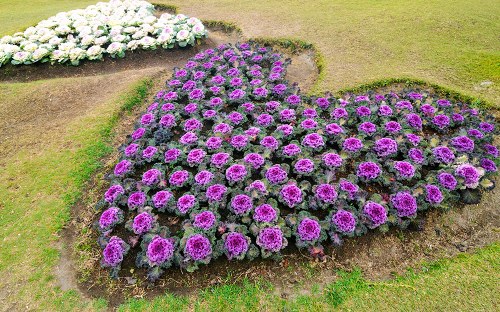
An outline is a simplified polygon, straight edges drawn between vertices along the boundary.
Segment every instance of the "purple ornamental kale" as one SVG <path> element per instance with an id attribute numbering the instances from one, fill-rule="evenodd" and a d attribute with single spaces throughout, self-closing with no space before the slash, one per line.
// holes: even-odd
<path id="1" fill-rule="evenodd" d="M 371 134 L 375 133 L 377 129 L 376 125 L 370 122 L 364 122 L 360 124 L 358 128 L 358 131 L 363 132 L 370 135 Z"/>
<path id="2" fill-rule="evenodd" d="M 285 124 L 281 125 L 279 125 L 276 129 L 276 131 L 281 132 L 282 135 L 286 137 L 291 135 L 293 133 L 294 129 L 292 126 Z"/>
<path id="3" fill-rule="evenodd" d="M 182 214 L 186 214 L 187 212 L 195 207 L 196 203 L 196 197 L 193 195 L 189 194 L 185 194 L 178 198 L 177 203 L 177 207 L 178 211 Z"/>
<path id="4" fill-rule="evenodd" d="M 138 144 L 132 143 L 125 148 L 124 153 L 127 156 L 125 157 L 130 157 L 136 154 L 138 150 L 139 146 Z"/>
<path id="5" fill-rule="evenodd" d="M 371 109 L 366 106 L 359 106 L 356 110 L 357 115 L 361 117 L 370 116 L 371 114 Z"/>
<path id="6" fill-rule="evenodd" d="M 160 265 L 169 260 L 173 258 L 175 249 L 174 241 L 173 239 L 163 238 L 159 235 L 155 235 L 152 239 L 147 248 L 146 255 L 149 261 L 153 265 Z"/>
<path id="7" fill-rule="evenodd" d="M 115 207 L 110 207 L 101 214 L 99 221 L 99 226 L 101 230 L 108 230 L 112 228 L 115 225 L 120 222 L 123 217 L 123 213 L 122 212 L 119 208 Z"/>
<path id="8" fill-rule="evenodd" d="M 214 174 L 209 171 L 205 170 L 202 170 L 195 175 L 194 179 L 197 185 L 206 185 L 211 182 L 214 176 Z"/>
<path id="9" fill-rule="evenodd" d="M 209 137 L 206 142 L 205 145 L 209 150 L 215 150 L 219 149 L 222 145 L 223 140 L 222 139 L 221 137 Z"/>
<path id="10" fill-rule="evenodd" d="M 165 153 L 165 157 L 164 159 L 165 163 L 174 163 L 182 153 L 179 149 L 174 148 L 167 150 Z"/>
<path id="11" fill-rule="evenodd" d="M 244 161 L 249 164 L 255 169 L 256 169 L 260 168 L 263 165 L 265 161 L 263 157 L 259 154 L 255 153 L 251 153 L 244 156 Z"/>
<path id="12" fill-rule="evenodd" d="M 334 203 L 337 198 L 337 193 L 334 186 L 329 184 L 321 184 L 316 187 L 315 194 L 317 198 L 321 201 L 325 203 Z"/>
<path id="13" fill-rule="evenodd" d="M 187 120 L 184 122 L 184 131 L 188 132 L 191 131 L 198 131 L 202 129 L 203 128 L 203 124 L 197 119 L 196 118 L 192 118 Z"/>
<path id="14" fill-rule="evenodd" d="M 282 169 L 281 166 L 276 164 L 277 165 L 274 165 L 268 169 L 267 170 L 265 174 L 266 179 L 272 184 L 277 184 L 285 182 L 287 178 L 287 172 Z"/>
<path id="15" fill-rule="evenodd" d="M 280 112 L 280 118 L 281 122 L 288 122 L 294 120 L 295 120 L 296 116 L 295 115 L 295 110 L 293 109 L 285 109 Z"/>
<path id="16" fill-rule="evenodd" d="M 134 209 L 140 207 L 141 207 L 145 204 L 146 200 L 146 195 L 142 192 L 135 192 L 131 194 L 128 199 L 128 206 L 130 209 Z"/>
<path id="17" fill-rule="evenodd" d="M 424 162 L 425 158 L 422 150 L 415 148 L 411 148 L 408 153 L 408 158 L 414 162 L 418 164 L 422 164 Z"/>
<path id="18" fill-rule="evenodd" d="M 282 148 L 282 154 L 288 157 L 291 157 L 301 153 L 301 148 L 297 145 L 292 143 L 292 144 L 287 145 Z"/>
<path id="19" fill-rule="evenodd" d="M 307 118 L 314 118 L 318 116 L 317 111 L 313 108 L 307 108 L 303 110 L 302 115 L 303 116 Z"/>
<path id="20" fill-rule="evenodd" d="M 187 156 L 187 161 L 190 166 L 197 165 L 203 162 L 204 159 L 206 155 L 206 153 L 204 150 L 200 149 L 194 149 L 190 151 Z"/>
<path id="21" fill-rule="evenodd" d="M 348 194 L 348 199 L 353 200 L 357 194 L 359 190 L 359 186 L 347 180 L 343 179 L 342 178 L 339 184 L 340 188 L 340 189 Z"/>
<path id="22" fill-rule="evenodd" d="M 209 202 L 220 202 L 223 198 L 227 190 L 227 188 L 223 185 L 219 184 L 215 184 L 208 187 L 206 192 L 206 196 Z"/>
<path id="23" fill-rule="evenodd" d="M 351 212 L 342 209 L 337 211 L 332 217 L 331 221 L 336 227 L 339 232 L 346 233 L 353 233 L 356 227 L 356 220 L 354 216 Z"/>
<path id="24" fill-rule="evenodd" d="M 122 239 L 116 236 L 112 236 L 103 251 L 103 265 L 111 267 L 116 267 L 122 263 L 124 255 L 126 248 L 125 246 L 127 245 Z"/>
<path id="25" fill-rule="evenodd" d="M 378 156 L 382 157 L 386 157 L 393 154 L 397 153 L 398 149 L 398 145 L 396 141 L 390 138 L 381 138 L 375 142 L 374 147 L 373 147 Z"/>
<path id="26" fill-rule="evenodd" d="M 415 174 L 416 170 L 414 166 L 410 163 L 405 161 L 395 161 L 394 164 L 394 168 L 396 169 L 398 176 L 403 178 L 406 179 L 412 179 Z"/>
<path id="27" fill-rule="evenodd" d="M 320 224 L 316 220 L 308 218 L 304 218 L 299 224 L 297 228 L 297 233 L 301 241 L 315 241 L 319 239 L 321 234 L 321 228 Z"/>
<path id="28" fill-rule="evenodd" d="M 385 130 L 390 133 L 395 134 L 393 133 L 398 133 L 402 128 L 400 124 L 398 122 L 394 121 L 390 121 L 385 124 Z"/>
<path id="29" fill-rule="evenodd" d="M 137 129 L 133 132 L 131 136 L 133 140 L 138 140 L 145 134 L 146 130 L 145 128 L 139 128 Z"/>
<path id="30" fill-rule="evenodd" d="M 438 146 L 433 149 L 432 152 L 436 160 L 442 163 L 447 164 L 451 164 L 455 160 L 455 156 L 452 150 L 447 147 L 443 146 Z"/>
<path id="31" fill-rule="evenodd" d="M 495 172 L 497 171 L 497 167 L 494 161 L 491 160 L 486 158 L 482 158 L 480 162 L 480 166 L 484 169 L 489 172 Z"/>
<path id="32" fill-rule="evenodd" d="M 458 183 L 454 176 L 453 175 L 449 173 L 444 172 L 439 174 L 438 174 L 437 178 L 440 185 L 445 188 L 449 190 L 455 190 L 456 187 Z"/>
<path id="33" fill-rule="evenodd" d="M 231 126 L 225 123 L 219 123 L 213 127 L 213 132 L 216 133 L 226 134 L 231 132 L 233 129 Z"/>
<path id="34" fill-rule="evenodd" d="M 279 145 L 279 142 L 272 136 L 265 136 L 260 142 L 260 144 L 264 147 L 268 149 L 273 150 L 277 149 Z"/>
<path id="35" fill-rule="evenodd" d="M 476 188 L 478 185 L 479 179 L 480 179 L 482 175 L 480 173 L 473 165 L 469 164 L 463 164 L 459 166 L 458 166 L 455 171 L 455 175 L 456 175 L 464 179 L 464 185 L 469 188 Z"/>
<path id="36" fill-rule="evenodd" d="M 146 233 L 152 229 L 154 224 L 154 217 L 147 212 L 143 212 L 139 214 L 133 219 L 133 221 L 132 228 L 134 233 L 138 235 L 141 235 Z"/>
<path id="37" fill-rule="evenodd" d="M 215 167 L 220 169 L 221 168 L 229 162 L 230 156 L 228 153 L 221 152 L 219 153 L 213 154 L 211 157 L 210 163 Z"/>
<path id="38" fill-rule="evenodd" d="M 284 203 L 285 203 L 291 208 L 292 208 L 301 203 L 303 199 L 302 197 L 302 193 L 301 189 L 294 184 L 288 184 L 284 186 L 283 186 L 280 192 L 280 197 Z"/>
<path id="39" fill-rule="evenodd" d="M 283 248 L 283 233 L 279 227 L 268 227 L 260 230 L 256 240 L 257 245 L 266 250 L 272 252 L 277 252 Z"/>
<path id="40" fill-rule="evenodd" d="M 380 105 L 378 112 L 379 115 L 382 116 L 390 116 L 394 113 L 393 112 L 390 106 L 386 105 Z"/>
<path id="41" fill-rule="evenodd" d="M 450 122 L 450 118 L 446 115 L 442 114 L 435 116 L 432 121 L 434 125 L 436 125 L 439 129 L 443 129 L 448 126 L 449 126 Z"/>
<path id="42" fill-rule="evenodd" d="M 276 221 L 278 216 L 276 211 L 271 205 L 267 204 L 263 204 L 255 208 L 253 216 L 253 219 L 258 222 L 266 222 L 268 223 Z"/>
<path id="43" fill-rule="evenodd" d="M 434 185 L 429 184 L 425 186 L 426 190 L 426 201 L 430 203 L 431 204 L 438 204 L 442 202 L 443 198 L 444 198 L 442 193 L 438 187 Z"/>
<path id="44" fill-rule="evenodd" d="M 229 260 L 242 255 L 248 251 L 249 245 L 246 237 L 242 233 L 236 232 L 230 232 L 226 237 L 224 241 L 224 247 L 227 253 L 227 256 Z"/>
<path id="45" fill-rule="evenodd" d="M 252 210 L 253 208 L 253 203 L 252 198 L 247 195 L 243 194 L 239 194 L 232 198 L 231 203 L 231 207 L 235 214 L 238 215 L 242 215 Z"/>
<path id="46" fill-rule="evenodd" d="M 239 164 L 235 164 L 231 166 L 226 170 L 226 179 L 231 182 L 239 182 L 244 180 L 248 173 L 245 167 L 245 166 Z"/>
<path id="47" fill-rule="evenodd" d="M 329 168 L 342 166 L 342 163 L 343 161 L 339 154 L 333 153 L 327 153 L 323 155 L 322 160 L 325 166 Z"/>
<path id="48" fill-rule="evenodd" d="M 417 211 L 417 204 L 416 200 L 409 192 L 403 191 L 404 192 L 399 192 L 391 196 L 391 202 L 394 208 L 396 209 L 398 217 L 409 217 L 415 215 Z"/>
<path id="49" fill-rule="evenodd" d="M 178 170 L 180 171 L 176 171 L 171 174 L 169 179 L 169 183 L 174 186 L 179 187 L 183 186 L 188 180 L 189 179 L 189 175 L 188 171 L 184 170 Z"/>
<path id="50" fill-rule="evenodd" d="M 210 211 L 206 210 L 208 211 L 203 211 L 199 213 L 194 216 L 193 226 L 200 229 L 204 230 L 208 230 L 214 226 L 216 222 L 216 217 L 214 213 Z"/>
<path id="51" fill-rule="evenodd" d="M 186 132 L 184 135 L 183 134 L 179 140 L 180 143 L 184 145 L 188 145 L 193 144 L 197 142 L 198 138 L 196 134 L 192 132 Z"/>
<path id="52" fill-rule="evenodd" d="M 371 227 L 375 227 L 379 226 L 383 224 L 387 221 L 387 210 L 380 204 L 375 202 L 369 201 L 367 202 L 366 202 L 363 208 L 363 213 L 368 217 L 371 222 Z"/>
<path id="53" fill-rule="evenodd" d="M 409 125 L 413 128 L 418 130 L 422 129 L 422 120 L 419 115 L 412 113 L 406 115 L 406 120 Z"/>
<path id="54" fill-rule="evenodd" d="M 152 201 L 154 206 L 158 209 L 165 208 L 166 206 L 173 197 L 173 195 L 170 191 L 166 190 L 163 190 L 156 193 L 156 194 L 152 196 Z"/>
<path id="55" fill-rule="evenodd" d="M 308 119 L 304 119 L 306 120 L 302 121 L 300 125 L 302 129 L 308 130 L 317 128 L 318 124 L 314 119 L 310 119 L 310 118 Z"/>
<path id="56" fill-rule="evenodd" d="M 343 143 L 343 149 L 348 152 L 354 153 L 357 152 L 363 148 L 363 144 L 361 140 L 357 138 L 351 137 L 352 138 L 347 138 Z"/>
<path id="57" fill-rule="evenodd" d="M 337 135 L 343 133 L 344 133 L 344 129 L 342 127 L 335 123 L 331 123 L 333 124 L 327 124 L 325 127 L 325 132 L 330 135 Z"/>
<path id="58" fill-rule="evenodd" d="M 130 161 L 126 160 L 122 160 L 115 166 L 114 171 L 114 175 L 117 176 L 122 176 L 124 175 L 131 170 L 132 164 Z"/>
<path id="59" fill-rule="evenodd" d="M 333 118 L 337 120 L 342 118 L 346 118 L 348 117 L 348 113 L 346 109 L 342 108 L 336 108 L 332 111 L 331 115 Z"/>
<path id="60" fill-rule="evenodd" d="M 142 182 L 146 185 L 150 186 L 159 182 L 160 182 L 161 177 L 161 173 L 159 170 L 155 169 L 150 169 L 143 174 L 142 178 Z"/>
<path id="61" fill-rule="evenodd" d="M 380 166 L 373 162 L 363 162 L 359 164 L 357 171 L 357 176 L 363 179 L 370 180 L 376 179 L 381 173 L 381 171 Z"/>
<path id="62" fill-rule="evenodd" d="M 300 159 L 296 162 L 294 167 L 297 172 L 301 174 L 308 174 L 314 171 L 314 162 L 311 160 L 306 158 L 304 159 Z"/>
<path id="63" fill-rule="evenodd" d="M 500 154 L 499 150 L 494 146 L 490 144 L 484 144 L 483 147 L 484 151 L 489 155 L 493 156 L 494 158 L 498 158 Z"/>
<path id="64" fill-rule="evenodd" d="M 258 125 L 263 127 L 267 127 L 273 124 L 274 123 L 274 119 L 271 114 L 263 113 L 256 118 L 256 121 Z"/>
<path id="65" fill-rule="evenodd" d="M 202 234 L 194 234 L 187 239 L 186 244 L 184 250 L 184 255 L 191 259 L 195 261 L 205 260 L 211 256 L 212 252 L 212 247 L 210 242 L 208 238 Z"/>
<path id="66" fill-rule="evenodd" d="M 108 203 L 112 203 L 121 195 L 125 193 L 125 191 L 121 185 L 112 185 L 105 193 L 105 199 Z"/>
<path id="67" fill-rule="evenodd" d="M 302 142 L 302 145 L 313 149 L 317 149 L 324 146 L 326 144 L 325 143 L 322 136 L 320 134 L 316 133 L 310 133 L 305 136 Z"/>
<path id="68" fill-rule="evenodd" d="M 489 133 L 493 132 L 495 129 L 495 125 L 485 122 L 480 122 L 479 127 L 479 128 L 482 132 Z"/>
<path id="69" fill-rule="evenodd" d="M 457 151 L 462 152 L 466 152 L 468 153 L 473 151 L 474 149 L 474 141 L 469 138 L 466 136 L 459 136 L 457 137 L 456 137 L 451 140 L 451 144 Z"/>
<path id="70" fill-rule="evenodd" d="M 142 157 L 149 160 L 155 155 L 158 149 L 156 147 L 152 146 L 148 146 L 147 148 L 143 150 Z"/>
<path id="71" fill-rule="evenodd" d="M 236 135 L 232 137 L 230 141 L 231 146 L 235 148 L 237 150 L 241 150 L 246 147 L 248 143 L 248 139 L 247 136 L 243 135 Z"/>
<path id="72" fill-rule="evenodd" d="M 407 139 L 413 146 L 418 146 L 420 142 L 421 139 L 420 136 L 411 133 L 409 133 L 405 135 Z"/>

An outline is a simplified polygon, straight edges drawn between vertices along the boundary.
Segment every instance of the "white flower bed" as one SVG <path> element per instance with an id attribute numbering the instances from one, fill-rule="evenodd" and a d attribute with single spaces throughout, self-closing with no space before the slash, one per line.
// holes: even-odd
<path id="1" fill-rule="evenodd" d="M 112 0 L 108 2 L 100 2 L 82 9 L 59 13 L 22 32 L 0 38 L 0 66 L 10 62 L 15 65 L 42 62 L 79 64 L 82 59 L 99 60 L 106 55 L 113 57 L 124 57 L 126 51 L 140 49 L 173 48 L 176 44 L 182 47 L 196 44 L 196 39 L 207 37 L 207 30 L 198 18 L 189 18 L 182 14 L 175 15 L 165 14 L 158 18 L 154 14 L 154 6 L 148 2 L 136 0 Z"/>

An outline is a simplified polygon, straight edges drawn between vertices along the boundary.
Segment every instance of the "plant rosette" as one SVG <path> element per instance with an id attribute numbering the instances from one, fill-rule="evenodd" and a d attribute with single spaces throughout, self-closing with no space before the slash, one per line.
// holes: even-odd
<path id="1" fill-rule="evenodd" d="M 112 236 L 105 245 L 103 249 L 103 257 L 101 263 L 102 266 L 110 269 L 110 276 L 116 279 L 121 268 L 121 264 L 130 249 L 130 246 L 117 236 Z"/>
<path id="2" fill-rule="evenodd" d="M 259 256 L 259 250 L 252 242 L 251 238 L 247 235 L 248 233 L 246 226 L 236 224 L 232 223 L 233 224 L 227 224 L 225 228 L 227 232 L 225 232 L 217 242 L 216 248 L 218 253 L 223 254 L 227 257 L 228 260 L 241 260 L 245 259 L 252 260 Z"/>
<path id="3" fill-rule="evenodd" d="M 164 228 L 160 232 L 160 234 L 148 234 L 144 235 L 141 244 L 141 252 L 137 254 L 136 263 L 137 268 L 144 267 L 148 269 L 148 273 L 147 276 L 150 281 L 154 281 L 158 279 L 164 271 L 175 264 L 179 263 L 181 257 L 178 246 L 179 244 L 177 237 L 169 237 L 168 229 Z"/>
<path id="4" fill-rule="evenodd" d="M 307 248 L 312 251 L 323 247 L 320 245 L 327 237 L 327 231 L 329 227 L 328 223 L 324 221 L 321 221 L 316 217 L 305 211 L 302 211 L 297 214 L 292 214 L 288 215 L 286 219 L 287 225 L 292 228 L 292 233 L 296 240 L 296 244 L 298 248 Z"/>
<path id="5" fill-rule="evenodd" d="M 338 246 L 342 244 L 342 237 L 353 237 L 362 234 L 363 228 L 360 224 L 357 215 L 356 210 L 349 206 L 344 207 L 346 208 L 340 208 L 337 210 L 330 212 L 327 217 L 327 221 L 329 225 L 329 229 L 328 233 L 331 239 L 334 246 Z"/>
<path id="6" fill-rule="evenodd" d="M 217 256 L 214 252 L 213 248 L 215 239 L 213 236 L 208 236 L 204 234 L 198 233 L 191 231 L 186 231 L 184 235 L 180 241 L 180 248 L 182 252 L 183 257 L 180 263 L 181 268 L 185 268 L 189 272 L 193 272 L 198 269 L 200 264 L 208 264 L 211 260 Z"/>

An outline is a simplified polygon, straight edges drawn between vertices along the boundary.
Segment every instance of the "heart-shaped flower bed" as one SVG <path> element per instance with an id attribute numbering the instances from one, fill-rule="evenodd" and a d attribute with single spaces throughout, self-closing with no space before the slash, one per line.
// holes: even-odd
<path id="1" fill-rule="evenodd" d="M 477 202 L 481 189 L 491 189 L 494 183 L 488 178 L 496 169 L 497 148 L 490 144 L 496 131 L 493 119 L 466 105 L 432 97 L 427 93 L 375 94 L 339 99 L 329 96 L 316 98 L 302 95 L 284 79 L 289 61 L 270 49 L 242 43 L 235 48 L 227 45 L 198 54 L 181 69 L 176 69 L 165 90 L 158 92 L 155 101 L 140 119 L 126 146 L 121 149 L 121 158 L 110 177 L 111 185 L 98 207 L 104 210 L 97 223 L 102 234 L 99 241 L 103 249 L 103 263 L 116 276 L 125 258 L 135 258 L 136 266 L 149 268 L 148 278 L 155 280 L 167 267 L 177 266 L 191 271 L 217 257 L 242 260 L 258 257 L 279 257 L 282 250 L 291 242 L 317 256 L 322 256 L 322 244 L 329 238 L 333 244 L 341 244 L 342 238 L 364 234 L 370 229 L 387 230 L 389 226 L 407 227 L 420 211 L 439 206 L 447 207 L 456 201 Z"/>

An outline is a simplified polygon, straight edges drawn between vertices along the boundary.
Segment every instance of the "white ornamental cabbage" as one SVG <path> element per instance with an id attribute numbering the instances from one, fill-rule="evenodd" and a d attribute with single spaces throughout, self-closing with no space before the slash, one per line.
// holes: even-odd
<path id="1" fill-rule="evenodd" d="M 182 14 L 174 15 L 166 13 L 157 18 L 154 14 L 154 6 L 146 1 L 138 0 L 112 0 L 108 2 L 100 2 L 83 9 L 61 12 L 28 28 L 24 31 L 0 38 L 0 66 L 9 63 L 16 65 L 40 62 L 63 63 L 67 62 L 77 66 L 80 61 L 85 59 L 96 60 L 101 59 L 106 55 L 113 57 L 124 57 L 127 50 L 146 49 L 154 49 L 160 46 L 165 49 L 180 46 L 194 45 L 197 40 L 207 36 L 207 31 L 199 19 L 188 17 Z"/>

